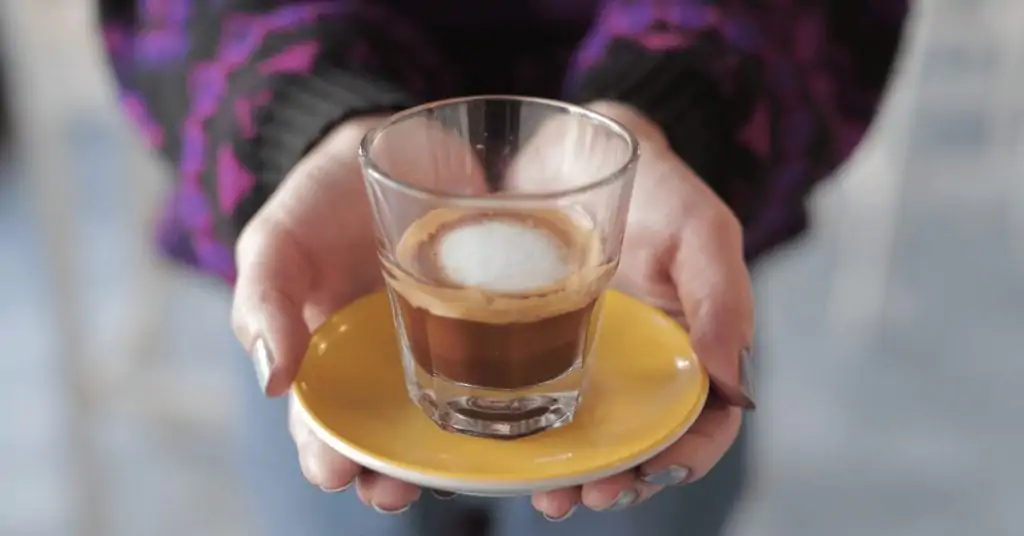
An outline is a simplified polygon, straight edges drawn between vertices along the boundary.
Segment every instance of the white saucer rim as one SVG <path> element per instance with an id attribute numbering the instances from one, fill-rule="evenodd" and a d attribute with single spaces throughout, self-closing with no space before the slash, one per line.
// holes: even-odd
<path id="1" fill-rule="evenodd" d="M 337 452 L 366 469 L 425 488 L 481 496 L 506 496 L 527 495 L 534 492 L 574 486 L 608 477 L 640 465 L 658 455 L 682 437 L 693 425 L 702 413 L 709 394 L 709 389 L 702 389 L 701 398 L 695 407 L 692 418 L 677 432 L 655 446 L 610 468 L 590 473 L 536 480 L 522 481 L 468 481 L 438 477 L 393 466 L 361 451 L 335 436 L 315 419 L 303 401 L 293 389 L 290 395 L 292 403 L 298 404 L 304 421 L 309 425 L 315 436 Z"/>

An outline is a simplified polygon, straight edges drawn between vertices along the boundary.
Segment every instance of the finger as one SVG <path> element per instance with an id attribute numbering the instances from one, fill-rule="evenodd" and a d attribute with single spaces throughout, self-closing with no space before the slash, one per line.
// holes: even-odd
<path id="1" fill-rule="evenodd" d="M 544 515 L 549 521 L 556 522 L 564 520 L 571 516 L 579 505 L 581 500 L 581 489 L 578 485 L 573 487 L 537 493 L 533 494 L 531 502 L 535 509 Z"/>
<path id="2" fill-rule="evenodd" d="M 361 471 L 361 467 L 332 449 L 317 437 L 301 415 L 301 409 L 293 401 L 290 405 L 289 418 L 289 429 L 297 448 L 301 471 L 308 481 L 327 492 L 336 492 L 345 490 L 350 486 Z"/>
<path id="3" fill-rule="evenodd" d="M 632 506 L 638 506 L 644 503 L 656 494 L 662 490 L 665 486 L 651 484 L 641 481 L 638 481 L 637 487 L 639 494 L 638 499 L 634 502 Z"/>
<path id="4" fill-rule="evenodd" d="M 363 470 L 356 478 L 356 491 L 357 495 L 364 505 L 371 506 L 373 497 L 372 485 L 376 474 L 368 470 Z"/>
<path id="5" fill-rule="evenodd" d="M 307 293 L 311 270 L 308 262 L 291 241 L 281 236 L 279 232 L 256 227 L 245 230 L 238 243 L 236 256 L 238 271 L 232 307 L 232 323 L 236 336 L 252 357 L 261 389 L 269 396 L 278 396 L 286 392 L 294 378 L 309 341 L 310 333 L 302 312 L 303 297 Z"/>
<path id="6" fill-rule="evenodd" d="M 726 403 L 715 397 L 704 410 L 699 418 L 683 437 L 667 449 L 639 467 L 642 482 L 657 486 L 677 485 L 690 483 L 704 477 L 726 453 L 736 439 L 741 427 L 742 417 L 742 410 Z"/>
<path id="7" fill-rule="evenodd" d="M 722 203 L 716 199 L 704 204 L 706 208 L 688 218 L 679 238 L 678 249 L 673 257 L 671 275 L 688 322 L 694 349 L 707 370 L 717 391 L 729 404 L 753 410 L 754 403 L 741 366 L 741 355 L 745 355 L 753 339 L 754 315 L 751 283 L 743 253 L 742 230 L 738 221 Z"/>
<path id="8" fill-rule="evenodd" d="M 596 511 L 615 511 L 627 508 L 636 503 L 639 498 L 639 490 L 635 471 L 630 470 L 584 485 L 581 494 L 581 502 L 586 506 Z"/>
<path id="9" fill-rule="evenodd" d="M 370 471 L 364 471 L 357 478 L 356 486 L 358 495 L 363 502 L 377 511 L 386 514 L 397 514 L 405 511 L 421 496 L 421 488 L 381 474 Z"/>

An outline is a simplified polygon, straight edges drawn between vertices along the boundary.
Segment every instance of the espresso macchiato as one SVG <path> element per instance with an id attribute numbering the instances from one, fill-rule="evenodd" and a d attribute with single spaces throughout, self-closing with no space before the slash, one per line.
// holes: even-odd
<path id="1" fill-rule="evenodd" d="M 523 211 L 443 208 L 431 211 L 410 226 L 400 240 L 393 259 L 385 260 L 385 274 L 407 350 L 420 370 L 429 376 L 469 386 L 497 390 L 523 389 L 555 380 L 583 363 L 591 351 L 599 310 L 599 299 L 614 270 L 614 263 L 605 258 L 596 229 L 584 215 L 555 209 Z"/>

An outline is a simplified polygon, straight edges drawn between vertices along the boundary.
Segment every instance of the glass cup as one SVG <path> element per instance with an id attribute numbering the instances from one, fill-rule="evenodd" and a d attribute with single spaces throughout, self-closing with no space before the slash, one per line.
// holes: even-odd
<path id="1" fill-rule="evenodd" d="M 620 124 L 593 111 L 557 101 L 507 96 L 478 96 L 431 103 L 399 113 L 364 138 L 359 153 L 373 213 L 379 256 L 391 303 L 409 396 L 438 425 L 448 431 L 497 438 L 515 438 L 570 424 L 580 402 L 601 316 L 602 297 L 617 267 L 639 151 L 635 137 Z"/>

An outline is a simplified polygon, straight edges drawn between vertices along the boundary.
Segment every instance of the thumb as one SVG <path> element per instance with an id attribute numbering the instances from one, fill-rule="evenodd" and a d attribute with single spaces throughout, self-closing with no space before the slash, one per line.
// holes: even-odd
<path id="1" fill-rule="evenodd" d="M 709 212 L 709 217 L 693 217 L 683 230 L 678 251 L 673 262 L 672 275 L 688 323 L 695 351 L 707 370 L 717 394 L 732 406 L 753 409 L 754 403 L 746 369 L 754 327 L 752 291 L 749 276 L 742 253 L 742 235 L 739 225 L 728 211 L 724 209 Z"/>
<path id="2" fill-rule="evenodd" d="M 319 232 L 320 241 L 345 243 L 345 229 L 352 228 L 344 218 L 359 221 L 369 211 L 358 204 L 348 210 L 337 210 L 348 200 L 365 199 L 356 161 L 356 148 L 365 131 L 382 119 L 376 116 L 365 116 L 346 121 L 332 131 L 295 166 L 272 197 L 244 228 L 236 245 L 237 276 L 232 309 L 232 324 L 237 338 L 252 358 L 259 387 L 267 396 L 276 397 L 287 392 L 297 373 L 311 337 L 307 313 L 315 267 L 306 248 L 299 244 L 294 229 L 323 228 L 323 222 L 334 222 Z"/>
<path id="3" fill-rule="evenodd" d="M 237 246 L 238 272 L 232 307 L 232 324 L 237 338 L 252 358 L 259 387 L 267 396 L 276 397 L 287 392 L 297 373 L 310 339 L 310 332 L 303 315 L 304 296 L 309 292 L 310 265 L 300 253 L 295 243 L 275 233 L 256 228 L 246 229 Z"/>

